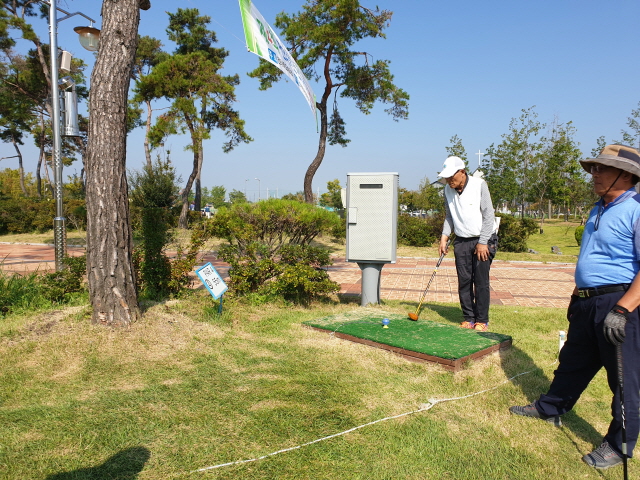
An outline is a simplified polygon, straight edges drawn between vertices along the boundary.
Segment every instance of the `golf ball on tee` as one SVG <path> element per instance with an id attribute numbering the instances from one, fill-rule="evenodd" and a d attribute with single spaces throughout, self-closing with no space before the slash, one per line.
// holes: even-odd
<path id="1" fill-rule="evenodd" d="M 388 328 L 389 323 L 389 319 L 388 318 L 384 318 L 382 321 L 383 328 Z"/>

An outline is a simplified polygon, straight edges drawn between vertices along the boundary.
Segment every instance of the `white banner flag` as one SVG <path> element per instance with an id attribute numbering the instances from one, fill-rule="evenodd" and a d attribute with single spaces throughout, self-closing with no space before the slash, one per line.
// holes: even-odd
<path id="1" fill-rule="evenodd" d="M 258 11 L 250 0 L 239 0 L 247 46 L 248 50 L 275 65 L 287 75 L 297 85 L 307 101 L 315 117 L 316 102 L 314 93 L 306 77 L 274 31 Z"/>

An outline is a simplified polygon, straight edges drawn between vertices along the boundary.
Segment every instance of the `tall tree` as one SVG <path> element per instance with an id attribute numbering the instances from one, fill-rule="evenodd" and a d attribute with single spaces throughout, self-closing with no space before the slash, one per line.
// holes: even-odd
<path id="1" fill-rule="evenodd" d="M 193 154 L 193 167 L 182 194 L 182 209 L 178 224 L 182 229 L 187 227 L 190 192 L 195 182 L 195 207 L 198 211 L 201 206 L 201 190 L 200 179 L 204 157 L 203 141 L 210 138 L 211 129 L 220 128 L 228 137 L 222 148 L 226 154 L 242 142 L 247 143 L 253 140 L 244 130 L 244 122 L 232 107 L 235 100 L 235 86 L 239 84 L 239 75 L 223 76 L 218 73 L 228 53 L 225 49 L 212 47 L 216 41 L 215 32 L 206 29 L 211 17 L 200 15 L 198 9 L 179 9 L 175 14 L 169 14 L 168 37 L 177 44 L 174 54 L 155 66 L 150 74 L 141 78 L 139 84 L 156 98 L 164 97 L 172 102 L 170 109 L 158 118 L 150 133 L 151 146 L 161 145 L 167 135 L 178 133 L 189 133 L 191 140 L 189 148 Z"/>
<path id="2" fill-rule="evenodd" d="M 213 186 L 210 191 L 210 202 L 214 208 L 219 208 L 225 205 L 226 190 L 224 186 Z"/>
<path id="3" fill-rule="evenodd" d="M 466 150 L 462 143 L 462 141 L 456 133 L 450 140 L 451 145 L 445 148 L 449 156 L 457 156 L 463 160 L 466 166 L 468 166 L 467 155 Z"/>
<path id="4" fill-rule="evenodd" d="M 327 139 L 330 145 L 346 146 L 349 141 L 346 137 L 345 123 L 339 112 L 337 98 L 340 90 L 340 97 L 355 99 L 357 109 L 368 115 L 377 101 L 391 105 L 385 111 L 395 119 L 407 119 L 409 94 L 394 85 L 388 60 L 372 61 L 372 55 L 355 47 L 358 41 L 368 38 L 385 37 L 384 29 L 389 25 L 392 15 L 392 11 L 365 8 L 358 0 L 307 0 L 302 12 L 292 15 L 282 12 L 276 16 L 275 26 L 281 30 L 285 42 L 290 45 L 289 50 L 307 77 L 324 80 L 323 92 L 316 106 L 320 113 L 320 129 L 318 150 L 304 177 L 304 194 L 306 203 L 314 203 L 312 181 L 324 158 Z M 260 90 L 266 90 L 282 77 L 282 71 L 272 64 L 261 59 L 260 65 L 248 75 L 260 79 Z M 328 114 L 328 103 L 332 93 L 334 98 L 330 120 Z"/>
<path id="5" fill-rule="evenodd" d="M 87 234 L 87 270 L 90 298 L 93 309 L 92 322 L 100 324 L 126 326 L 140 317 L 132 257 L 133 248 L 126 175 L 126 138 L 128 91 L 137 45 L 141 0 L 102 0 L 102 27 L 97 58 L 92 75 L 89 108 L 90 119 L 86 166 Z"/>
<path id="6" fill-rule="evenodd" d="M 24 144 L 23 139 L 24 134 L 30 130 L 34 125 L 32 116 L 34 105 L 25 95 L 17 95 L 15 89 L 11 88 L 7 80 L 10 66 L 3 63 L 0 66 L 0 77 L 3 81 L 0 84 L 0 141 L 13 144 L 16 153 L 15 157 L 18 157 L 20 184 L 23 195 L 27 197 L 27 192 L 25 184 L 25 176 L 23 164 L 23 158 L 20 146 Z"/>
<path id="7" fill-rule="evenodd" d="M 135 106 L 144 104 L 146 108 L 146 112 L 144 148 L 147 168 L 152 169 L 151 149 L 149 143 L 149 136 L 152 124 L 152 114 L 153 116 L 152 102 L 154 99 L 154 92 L 146 89 L 144 83 L 139 80 L 144 76 L 148 75 L 155 66 L 168 56 L 167 52 L 162 51 L 162 44 L 160 40 L 147 36 L 139 37 L 132 77 L 137 81 L 134 90 L 134 96 L 132 100 Z"/>
<path id="8" fill-rule="evenodd" d="M 483 169 L 486 173 L 485 178 L 491 189 L 493 203 L 498 204 L 507 203 L 513 206 L 518 202 L 521 207 L 521 213 L 524 217 L 528 188 L 528 175 L 531 167 L 531 163 L 541 149 L 542 144 L 538 136 L 540 132 L 545 126 L 538 121 L 534 107 L 523 109 L 519 118 L 512 118 L 509 127 L 509 132 L 502 135 L 503 141 L 497 146 L 491 145 L 487 150 L 486 156 L 483 160 Z"/>
<path id="9" fill-rule="evenodd" d="M 229 194 L 229 201 L 231 204 L 240 203 L 246 203 L 247 199 L 245 193 L 234 189 Z"/>
<path id="10" fill-rule="evenodd" d="M 43 44 L 27 20 L 37 16 L 39 7 L 41 16 L 45 16 L 49 8 L 45 5 L 39 5 L 29 0 L 14 0 L 10 2 L 0 2 L 0 49 L 5 67 L 2 72 L 3 96 L 14 96 L 13 118 L 18 118 L 16 107 L 21 106 L 23 118 L 30 117 L 26 125 L 22 123 L 21 132 L 32 135 L 36 144 L 40 149 L 37 172 L 37 190 L 39 196 L 41 191 L 40 167 L 48 152 L 51 158 L 51 129 L 50 120 L 52 116 L 49 44 Z M 80 138 L 62 138 L 62 165 L 68 165 L 74 161 L 76 154 L 83 155 L 86 138 L 86 128 Z M 72 77 L 76 85 L 76 92 L 79 100 L 87 98 L 88 92 L 84 85 L 85 78 L 83 73 L 86 66 L 80 59 L 73 59 L 70 72 L 64 74 Z M 10 35 L 10 30 L 15 30 L 25 40 L 33 44 L 34 48 L 30 50 L 26 56 L 17 55 L 12 51 L 15 41 Z M 17 125 L 13 126 L 13 134 L 17 133 Z M 81 125 L 86 125 L 85 121 L 80 121 Z M 47 116 L 50 121 L 44 121 Z"/>
<path id="11" fill-rule="evenodd" d="M 632 109 L 631 116 L 627 118 L 627 124 L 631 131 L 631 132 L 624 130 L 621 131 L 622 135 L 622 141 L 616 142 L 622 144 L 634 147 L 640 149 L 640 101 L 637 109 Z"/>
<path id="12" fill-rule="evenodd" d="M 335 179 L 332 181 L 327 181 L 327 192 L 320 195 L 319 201 L 319 205 L 325 207 L 330 207 L 336 209 L 340 209 L 344 208 L 342 202 L 342 193 L 341 195 L 342 188 L 339 179 Z"/>
<path id="13" fill-rule="evenodd" d="M 576 131 L 571 122 L 563 124 L 554 119 L 547 135 L 540 140 L 543 144 L 541 150 L 532 159 L 529 175 L 530 179 L 527 199 L 537 204 L 540 215 L 542 228 L 544 213 L 548 202 L 559 206 L 574 207 L 576 202 L 581 202 L 573 194 L 585 180 L 584 171 L 578 161 L 583 156 L 574 138 Z"/>
<path id="14" fill-rule="evenodd" d="M 605 137 L 606 136 L 600 136 L 596 141 L 596 145 L 597 146 L 592 149 L 591 154 L 594 158 L 598 156 L 607 144 Z"/>

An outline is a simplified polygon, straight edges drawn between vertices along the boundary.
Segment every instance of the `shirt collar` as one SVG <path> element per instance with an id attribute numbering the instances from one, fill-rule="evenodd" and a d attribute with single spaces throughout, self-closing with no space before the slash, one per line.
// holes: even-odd
<path id="1" fill-rule="evenodd" d="M 467 185 L 469 180 L 469 176 L 467 172 L 465 170 L 465 181 L 462 187 L 459 192 L 457 189 L 454 189 L 454 192 L 455 191 L 460 195 L 463 193 Z"/>
<path id="2" fill-rule="evenodd" d="M 621 203 L 625 201 L 636 194 L 635 187 L 631 188 L 620 195 L 615 199 L 613 201 L 606 205 L 607 208 Z M 601 197 L 596 203 L 596 205 L 601 206 L 599 205 L 604 205 L 604 201 Z"/>

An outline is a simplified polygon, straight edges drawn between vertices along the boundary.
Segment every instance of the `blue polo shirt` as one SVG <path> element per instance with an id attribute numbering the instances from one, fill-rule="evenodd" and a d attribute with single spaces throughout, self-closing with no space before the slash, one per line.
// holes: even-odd
<path id="1" fill-rule="evenodd" d="M 599 200 L 591 212 L 586 224 L 582 239 L 580 252 L 575 273 L 575 281 L 578 288 L 586 288 L 625 283 L 631 283 L 640 270 L 640 195 L 636 194 L 635 189 L 630 189 L 618 197 L 602 209 L 603 199 Z M 599 208 L 601 212 L 597 231 L 595 226 Z"/>

